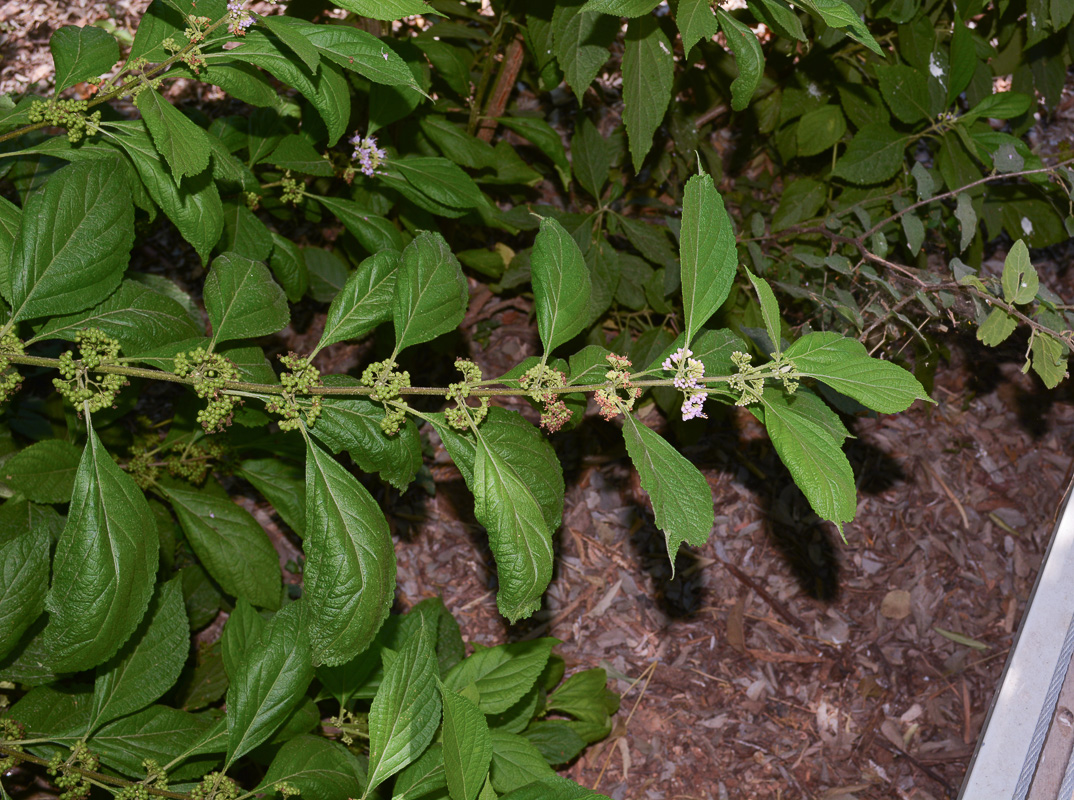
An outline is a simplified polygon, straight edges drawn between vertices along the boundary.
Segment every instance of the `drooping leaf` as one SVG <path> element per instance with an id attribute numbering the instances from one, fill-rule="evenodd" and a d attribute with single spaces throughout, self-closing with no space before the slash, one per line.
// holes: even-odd
<path id="1" fill-rule="evenodd" d="M 227 695 L 227 766 L 269 738 L 303 700 L 306 690 L 313 678 L 310 643 L 303 626 L 300 600 L 280 610 L 265 628 L 258 644 L 252 649 L 231 681 Z"/>
<path id="2" fill-rule="evenodd" d="M 532 117 L 514 116 L 497 118 L 497 122 L 528 140 L 553 162 L 564 188 L 569 188 L 571 174 L 571 166 L 566 154 L 566 150 L 558 132 L 541 117 Z"/>
<path id="3" fill-rule="evenodd" d="M 238 465 L 236 473 L 251 483 L 272 505 L 281 518 L 300 538 L 304 538 L 306 529 L 305 518 L 306 501 L 303 475 L 300 469 L 277 458 L 246 459 Z"/>
<path id="4" fill-rule="evenodd" d="M 557 3 L 553 14 L 552 25 L 554 36 L 553 49 L 568 85 L 573 91 L 580 105 L 584 93 L 609 55 L 609 47 L 615 39 L 618 23 L 615 18 L 598 12 L 582 11 L 582 4 L 578 2 L 574 4 Z"/>
<path id="5" fill-rule="evenodd" d="M 663 119 L 670 101 L 674 72 L 674 61 L 671 45 L 655 17 L 646 15 L 631 20 L 628 24 L 622 62 L 622 73 L 624 106 L 623 117 L 627 132 L 634 169 L 639 171 L 642 163 L 652 146 L 653 135 Z"/>
<path id="6" fill-rule="evenodd" d="M 293 303 L 298 301 L 306 292 L 309 287 L 309 273 L 301 251 L 294 243 L 276 233 L 272 233 L 273 249 L 269 264 L 273 274 L 284 290 L 288 300 Z"/>
<path id="7" fill-rule="evenodd" d="M 1023 304 L 1029 303 L 1036 297 L 1039 287 L 1039 280 L 1036 269 L 1031 265 L 1028 249 L 1023 238 L 1013 244 L 1005 259 L 1002 275 L 1002 283 L 1004 298 L 1008 303 Z"/>
<path id="8" fill-rule="evenodd" d="M 50 439 L 33 444 L 17 452 L 3 464 L 3 479 L 6 484 L 34 502 L 43 503 L 65 503 L 71 500 L 74 483 L 82 452 L 68 441 L 56 439 Z"/>
<path id="9" fill-rule="evenodd" d="M 393 251 L 385 251 L 365 259 L 349 277 L 343 289 L 332 301 L 317 350 L 337 342 L 359 339 L 378 325 L 391 318 L 392 306 L 400 260 L 399 254 Z"/>
<path id="10" fill-rule="evenodd" d="M 688 57 L 693 47 L 698 41 L 709 40 L 718 32 L 719 28 L 717 20 L 709 0 L 679 0 L 676 10 L 675 19 L 682 40 L 684 55 Z"/>
<path id="11" fill-rule="evenodd" d="M 747 274 L 758 296 L 759 304 L 767 333 L 775 351 L 769 355 L 775 358 L 779 355 L 781 348 L 781 338 L 782 324 L 777 301 L 773 292 L 767 281 L 753 274 L 747 269 Z"/>
<path id="12" fill-rule="evenodd" d="M 457 327 L 465 315 L 468 301 L 468 288 L 460 264 L 441 235 L 430 232 L 422 232 L 404 249 L 398 270 L 392 312 L 396 336 L 396 353 L 412 345 L 426 342 Z"/>
<path id="13" fill-rule="evenodd" d="M 150 88 L 139 93 L 134 102 L 141 113 L 157 151 L 163 156 L 178 184 L 182 177 L 196 175 L 208 168 L 211 149 L 206 132 L 179 111 L 156 91 Z"/>
<path id="14" fill-rule="evenodd" d="M 1017 326 L 1017 320 L 1001 308 L 993 308 L 983 323 L 977 328 L 976 338 L 988 347 L 996 347 L 1008 338 L 1015 330 Z"/>
<path id="15" fill-rule="evenodd" d="M 972 200 L 968 192 L 960 192 L 957 197 L 955 216 L 960 225 L 960 236 L 959 253 L 963 252 L 970 244 L 977 231 L 977 216 L 972 204 Z"/>
<path id="16" fill-rule="evenodd" d="M 257 21 L 269 29 L 272 33 L 278 39 L 299 58 L 311 73 L 315 73 L 320 63 L 320 51 L 309 39 L 306 34 L 306 30 L 317 27 L 302 20 L 297 20 L 289 16 L 256 16 Z"/>
<path id="17" fill-rule="evenodd" d="M 365 775 L 361 763 L 356 756 L 340 743 L 327 740 L 321 736 L 301 735 L 287 742 L 278 751 L 256 791 L 267 791 L 284 782 L 298 789 L 302 796 L 312 800 L 344 800 L 360 797 L 365 787 Z"/>
<path id="18" fill-rule="evenodd" d="M 225 671 L 230 676 L 237 676 L 242 669 L 245 661 L 259 643 L 267 623 L 245 598 L 239 598 L 227 620 L 220 638 L 221 656 Z"/>
<path id="19" fill-rule="evenodd" d="M 304 543 L 306 558 L 304 570 L 304 624 L 309 634 L 315 664 L 339 665 L 352 659 L 369 645 L 389 612 L 395 589 L 395 556 L 390 533 L 384 515 L 366 489 L 333 458 L 308 440 L 306 461 L 307 533 Z"/>
<path id="20" fill-rule="evenodd" d="M 732 109 L 741 110 L 746 108 L 759 83 L 764 71 L 764 58 L 759 41 L 751 29 L 721 8 L 716 7 L 716 15 L 721 29 L 727 39 L 728 45 L 734 54 L 738 75 L 732 83 Z"/>
<path id="21" fill-rule="evenodd" d="M 837 162 L 832 174 L 859 185 L 878 183 L 888 180 L 898 173 L 904 162 L 907 137 L 897 132 L 887 122 L 874 122 L 860 129 L 851 140 Z"/>
<path id="22" fill-rule="evenodd" d="M 268 229 L 244 203 L 228 202 L 224 204 L 224 235 L 218 244 L 218 249 L 225 252 L 229 251 L 251 260 L 263 262 L 268 259 L 273 249 L 272 235 Z"/>
<path id="23" fill-rule="evenodd" d="M 1040 377 L 1047 388 L 1051 389 L 1056 387 L 1067 375 L 1067 369 L 1068 357 L 1066 348 L 1059 340 L 1048 334 L 1036 333 L 1031 339 L 1032 368 Z"/>
<path id="24" fill-rule="evenodd" d="M 312 25 L 304 22 L 298 27 L 301 32 L 323 55 L 345 69 L 351 70 L 376 83 L 387 85 L 401 85 L 420 90 L 420 86 L 404 60 L 393 50 L 367 31 L 343 25 Z M 294 25 L 300 21 L 288 17 L 282 17 Z"/>
<path id="25" fill-rule="evenodd" d="M 49 557 L 50 539 L 46 526 L 39 526 L 0 543 L 0 660 L 15 648 L 23 634 L 43 612 L 49 577 Z"/>
<path id="26" fill-rule="evenodd" d="M 214 259 L 204 286 L 204 301 L 213 330 L 213 343 L 219 343 L 239 339 L 253 338 L 277 332 L 288 324 L 290 316 L 286 297 L 265 265 L 234 253 L 226 253 Z"/>
<path id="27" fill-rule="evenodd" d="M 120 58 L 119 44 L 113 36 L 101 28 L 91 25 L 83 26 L 66 25 L 57 29 L 50 39 L 49 44 L 55 67 L 55 95 L 79 82 L 98 78 L 111 70 Z"/>
<path id="28" fill-rule="evenodd" d="M 844 0 L 801 0 L 798 4 L 814 15 L 819 17 L 828 25 L 844 30 L 848 36 L 861 43 L 881 57 L 884 53 L 859 16 L 854 7 Z"/>
<path id="29" fill-rule="evenodd" d="M 478 693 L 477 705 L 482 712 L 490 715 L 501 714 L 509 709 L 533 688 L 549 660 L 552 649 L 560 641 L 549 636 L 535 640 L 518 642 L 482 649 L 455 665 L 444 677 L 444 685 L 451 690 L 461 692 L 472 685 Z"/>
<path id="30" fill-rule="evenodd" d="M 738 260 L 734 234 L 721 197 L 709 175 L 699 174 L 689 178 L 684 192 L 682 224 L 680 230 L 680 247 L 681 277 L 687 347 L 700 328 L 719 308 L 727 298 L 736 273 Z"/>
<path id="31" fill-rule="evenodd" d="M 134 236 L 134 209 L 125 171 L 117 160 L 102 159 L 68 165 L 52 175 L 41 190 L 32 194 L 26 202 L 12 249 L 11 268 L 11 299 L 13 320 L 73 313 L 103 301 L 119 284 L 127 265 Z"/>
<path id="32" fill-rule="evenodd" d="M 582 331 L 587 321 L 587 311 L 590 298 L 591 284 L 589 272 L 577 243 L 563 227 L 552 218 L 543 218 L 536 238 L 530 262 L 539 333 L 547 354 Z"/>
<path id="33" fill-rule="evenodd" d="M 511 792 L 534 782 L 557 777 L 555 773 L 532 743 L 522 736 L 494 729 L 491 733 L 493 750 L 490 771 L 491 784 L 498 792 Z"/>
<path id="34" fill-rule="evenodd" d="M 135 631 L 149 603 L 158 563 L 159 540 L 154 530 L 147 530 L 144 522 L 152 517 L 149 506 L 133 479 L 119 467 L 104 448 L 91 425 L 76 476 L 67 523 L 58 541 L 53 566 L 52 584 L 45 603 L 51 617 L 43 635 L 52 657 L 52 667 L 59 671 L 75 671 L 92 668 L 110 658 Z"/>
<path id="35" fill-rule="evenodd" d="M 472 701 L 442 684 L 440 686 L 443 705 L 443 757 L 447 784 L 452 800 L 474 800 L 486 780 L 492 753 L 492 742 L 485 716 Z"/>

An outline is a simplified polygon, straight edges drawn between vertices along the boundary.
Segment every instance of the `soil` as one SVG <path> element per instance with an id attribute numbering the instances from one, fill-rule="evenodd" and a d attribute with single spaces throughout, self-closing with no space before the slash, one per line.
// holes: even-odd
<path id="1" fill-rule="evenodd" d="M 471 641 L 490 644 L 542 635 L 558 636 L 570 669 L 604 665 L 624 700 L 612 737 L 588 751 L 568 769 L 569 776 L 618 800 L 812 799 L 935 800 L 956 796 L 1070 479 L 1074 441 L 1074 399 L 1068 382 L 1052 392 L 1021 372 L 1021 351 L 985 351 L 968 338 L 952 342 L 950 359 L 937 369 L 933 406 L 920 402 L 902 415 L 852 419 L 849 455 L 859 482 L 858 518 L 840 534 L 812 514 L 753 417 L 740 409 L 712 416 L 702 437 L 682 450 L 702 468 L 716 498 L 716 528 L 707 546 L 680 551 L 673 579 L 666 549 L 614 426 L 590 415 L 578 430 L 552 437 L 565 467 L 568 488 L 556 572 L 541 613 L 513 627 L 496 613 L 494 563 L 460 476 L 433 435 L 431 470 L 437 484 L 434 497 L 417 488 L 384 498 L 395 532 L 399 565 L 398 604 L 403 610 L 427 596 L 441 595 Z M 108 6 L 95 0 L 0 5 L 0 91 L 46 89 L 51 70 L 46 41 L 59 24 L 85 24 L 110 15 Z M 460 343 L 492 375 L 536 351 L 536 332 L 527 300 L 500 301 L 476 283 Z M 159 232 L 135 253 L 135 268 L 150 260 L 195 285 L 200 270 L 187 245 Z M 1068 250 L 1033 259 L 1061 296 L 1071 296 Z M 307 312 L 279 348 L 297 348 L 318 336 L 325 317 L 322 309 Z M 278 521 L 253 493 L 243 500 L 281 542 L 288 539 Z M 357 349 L 336 346 L 324 356 L 335 371 L 357 365 Z M 132 31 L 140 10 L 118 1 L 109 9 L 118 28 Z"/>

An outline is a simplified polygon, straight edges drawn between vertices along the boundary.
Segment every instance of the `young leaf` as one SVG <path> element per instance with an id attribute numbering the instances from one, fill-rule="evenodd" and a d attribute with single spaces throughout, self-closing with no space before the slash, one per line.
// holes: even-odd
<path id="1" fill-rule="evenodd" d="M 832 332 L 817 332 L 804 335 L 789 346 L 783 354 L 792 361 L 800 374 L 814 377 L 839 392 L 874 410 L 884 413 L 895 413 L 905 410 L 916 399 L 929 400 L 922 386 L 912 374 L 892 363 L 869 357 L 864 345 L 857 340 Z"/>
<path id="2" fill-rule="evenodd" d="M 82 455 L 81 451 L 69 442 L 57 439 L 49 439 L 34 444 L 16 453 L 4 462 L 2 475 L 6 484 L 32 501 L 40 503 L 65 503 L 70 501 L 77 469 Z"/>
<path id="3" fill-rule="evenodd" d="M 302 701 L 314 674 L 309 641 L 301 621 L 301 601 L 291 604 L 280 610 L 265 628 L 258 644 L 252 649 L 228 687 L 226 708 L 227 728 L 227 768 L 238 758 L 268 739 Z"/>
<path id="4" fill-rule="evenodd" d="M 398 270 L 392 313 L 395 328 L 397 353 L 409 346 L 426 342 L 457 327 L 465 315 L 469 297 L 467 283 L 458 261 L 441 235 L 426 231 L 418 235 L 403 251 L 401 264 Z"/>
<path id="5" fill-rule="evenodd" d="M 500 792 L 509 792 L 537 781 L 556 777 L 554 772 L 531 742 L 523 737 L 494 729 L 491 733 L 493 751 L 490 769 L 490 776 L 493 787 Z"/>
<path id="6" fill-rule="evenodd" d="M 440 684 L 443 706 L 443 757 L 447 784 L 452 800 L 474 800 L 485 781 L 487 775 L 492 754 L 492 742 L 485 716 L 477 706 L 467 698 Z"/>
<path id="7" fill-rule="evenodd" d="M 623 433 L 627 451 L 639 475 L 642 487 L 651 498 L 657 527 L 664 532 L 668 554 L 674 576 L 676 555 L 683 540 L 695 546 L 701 546 L 707 541 L 715 521 L 711 489 L 699 471 L 680 453 L 658 434 L 629 414 L 625 418 Z"/>
<path id="8" fill-rule="evenodd" d="M 639 170 L 652 145 L 653 135 L 663 118 L 671 98 L 671 92 L 674 75 L 674 60 L 670 44 L 655 17 L 647 15 L 630 20 L 627 30 L 622 61 L 622 74 L 624 107 L 623 116 L 635 171 Z"/>
<path id="9" fill-rule="evenodd" d="M 225 625 L 220 639 L 221 647 L 221 655 L 225 671 L 230 676 L 238 676 L 247 658 L 253 655 L 253 650 L 259 642 L 267 623 L 245 598 L 239 598 Z"/>
<path id="10" fill-rule="evenodd" d="M 187 659 L 190 633 L 182 595 L 181 580 L 177 577 L 159 586 L 138 629 L 116 655 L 97 667 L 88 733 L 95 732 L 98 727 L 112 720 L 139 710 L 159 699 L 174 685 Z"/>
<path id="11" fill-rule="evenodd" d="M 727 298 L 736 273 L 738 260 L 734 234 L 722 198 L 709 175 L 699 174 L 691 177 L 687 183 L 684 194 L 680 241 L 681 276 L 687 347 L 700 328 L 719 308 Z"/>
<path id="12" fill-rule="evenodd" d="M 601 67 L 608 59 L 610 45 L 614 41 L 619 22 L 613 17 L 596 12 L 583 11 L 581 4 L 569 5 L 556 3 L 552 23 L 554 38 L 553 50 L 564 74 L 565 80 L 576 96 L 580 107 L 583 95 Z"/>
<path id="13" fill-rule="evenodd" d="M 551 353 L 558 346 L 568 341 L 583 330 L 587 319 L 586 315 L 590 298 L 591 284 L 589 272 L 577 243 L 563 227 L 552 218 L 543 218 L 534 244 L 531 260 L 531 272 L 539 333 L 546 353 Z"/>
<path id="14" fill-rule="evenodd" d="M 548 662 L 552 649 L 560 641 L 549 636 L 539 639 L 496 646 L 477 651 L 453 667 L 444 678 L 444 684 L 448 689 L 460 692 L 472 685 L 479 693 L 478 708 L 486 714 L 499 714 L 508 710 L 534 687 Z"/>
<path id="15" fill-rule="evenodd" d="M 54 32 L 48 43 L 55 65 L 55 92 L 57 96 L 66 89 L 81 81 L 98 78 L 111 70 L 120 58 L 119 45 L 115 38 L 100 27 L 89 25 L 84 27 L 65 25 Z"/>
<path id="16" fill-rule="evenodd" d="M 398 253 L 388 250 L 365 259 L 349 277 L 342 291 L 333 299 L 329 309 L 321 339 L 317 346 L 317 351 L 331 344 L 347 340 L 357 340 L 381 323 L 391 318 L 391 311 L 400 260 Z"/>
<path id="17" fill-rule="evenodd" d="M 895 176 L 903 166 L 908 137 L 896 131 L 887 123 L 881 121 L 869 124 L 859 130 L 851 140 L 837 162 L 832 174 L 855 184 L 863 185 L 884 182 Z"/>
<path id="18" fill-rule="evenodd" d="M 694 45 L 700 40 L 710 40 L 719 30 L 718 23 L 709 0 L 680 0 L 675 10 L 675 20 L 681 36 L 684 55 L 688 57 Z"/>
<path id="19" fill-rule="evenodd" d="M 364 769 L 357 757 L 341 744 L 316 735 L 301 735 L 285 743 L 276 754 L 263 779 L 255 791 L 267 793 L 284 781 L 299 790 L 300 794 L 309 800 L 343 800 L 360 797 L 366 785 Z"/>
<path id="20" fill-rule="evenodd" d="M 1004 341 L 1013 333 L 1017 326 L 1017 320 L 1001 308 L 993 308 L 986 319 L 978 328 L 976 335 L 977 339 L 987 346 L 996 347 Z"/>
<path id="21" fill-rule="evenodd" d="M 306 461 L 307 533 L 304 543 L 306 562 L 304 570 L 304 624 L 309 633 L 315 666 L 324 663 L 332 667 L 347 662 L 368 647 L 390 610 L 395 589 L 395 556 L 389 529 L 383 513 L 365 488 L 333 458 L 308 440 Z"/>
<path id="22" fill-rule="evenodd" d="M 211 150 L 206 132 L 179 111 L 151 87 L 138 94 L 134 102 L 140 111 L 156 148 L 166 161 L 177 184 L 183 176 L 197 175 L 208 167 Z"/>
<path id="23" fill-rule="evenodd" d="M 117 288 L 126 268 L 134 236 L 134 209 L 125 171 L 117 159 L 102 159 L 69 165 L 54 173 L 40 190 L 32 194 L 26 202 L 12 250 L 11 269 L 12 321 L 77 312 L 102 301 Z"/>
<path id="24" fill-rule="evenodd" d="M 214 259 L 204 285 L 204 302 L 213 330 L 213 344 L 239 339 L 253 338 L 277 332 L 288 324 L 290 317 L 286 297 L 265 266 L 235 253 L 226 253 Z"/>
<path id="25" fill-rule="evenodd" d="M 50 538 L 44 525 L 18 534 L 14 537 L 0 543 L 0 661 L 16 646 L 25 631 L 42 614 L 48 583 Z"/>
<path id="26" fill-rule="evenodd" d="M 732 83 L 732 109 L 741 110 L 746 108 L 764 73 L 764 58 L 759 41 L 750 28 L 736 19 L 723 9 L 717 6 L 716 13 L 720 27 L 727 39 L 728 45 L 734 54 L 738 75 Z"/>
<path id="27" fill-rule="evenodd" d="M 228 594 L 246 598 L 255 606 L 273 609 L 280 606 L 281 575 L 277 553 L 262 528 L 246 510 L 227 497 L 203 490 L 187 489 L 172 485 L 164 490 L 191 546 L 204 567 Z"/>
<path id="28" fill-rule="evenodd" d="M 1031 264 L 1028 249 L 1023 239 L 1018 239 L 1011 248 L 1005 259 L 1002 280 L 1004 298 L 1008 303 L 1023 304 L 1029 303 L 1036 297 L 1039 287 L 1039 280 L 1036 270 Z"/>
<path id="29" fill-rule="evenodd" d="M 43 635 L 52 657 L 52 668 L 64 672 L 88 669 L 108 660 L 136 630 L 149 602 L 158 565 L 159 541 L 155 531 L 145 527 L 152 514 L 142 492 L 105 450 L 92 426 L 88 426 L 87 442 L 76 475 L 68 519 L 56 547 L 51 588 L 45 602 L 51 617 Z"/>
<path id="30" fill-rule="evenodd" d="M 429 745 L 440 723 L 441 701 L 436 685 L 437 666 L 433 645 L 434 631 L 424 622 L 409 636 L 393 659 L 386 661 L 385 675 L 369 710 L 369 760 L 367 793 L 413 761 Z"/>
<path id="31" fill-rule="evenodd" d="M 754 275 L 747 268 L 746 272 L 758 296 L 762 315 L 769 338 L 774 348 L 774 352 L 770 355 L 774 358 L 778 357 L 781 349 L 781 336 L 782 324 L 777 301 L 767 281 Z"/>

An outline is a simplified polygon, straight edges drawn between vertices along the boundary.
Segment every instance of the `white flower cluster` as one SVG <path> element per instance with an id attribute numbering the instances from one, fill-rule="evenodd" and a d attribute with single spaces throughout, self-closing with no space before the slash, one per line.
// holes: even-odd
<path id="1" fill-rule="evenodd" d="M 702 409 L 707 396 L 706 392 L 699 382 L 704 377 L 704 365 L 698 360 L 691 357 L 694 353 L 686 348 L 680 348 L 662 363 L 662 368 L 666 371 L 675 371 L 674 386 L 684 393 L 684 401 L 681 409 L 683 420 L 688 420 L 696 418 L 708 418 Z"/>

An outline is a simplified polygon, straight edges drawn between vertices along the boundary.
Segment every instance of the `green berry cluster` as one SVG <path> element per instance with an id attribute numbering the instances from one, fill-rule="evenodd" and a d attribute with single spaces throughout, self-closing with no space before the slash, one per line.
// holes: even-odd
<path id="1" fill-rule="evenodd" d="M 147 758 L 142 761 L 142 766 L 146 771 L 146 777 L 143 781 L 144 784 L 158 789 L 167 790 L 168 786 L 167 774 L 156 760 Z"/>
<path id="2" fill-rule="evenodd" d="M 566 386 L 567 377 L 563 372 L 544 365 L 538 364 L 523 375 L 518 382 L 522 387 L 530 390 L 530 397 L 543 405 L 540 425 L 550 433 L 556 432 L 571 419 L 572 413 L 553 388 Z"/>
<path id="3" fill-rule="evenodd" d="M 280 182 L 283 189 L 281 196 L 281 201 L 285 203 L 289 203 L 296 206 L 301 200 L 304 195 L 304 183 L 298 180 L 291 178 L 291 174 L 288 169 Z"/>
<path id="4" fill-rule="evenodd" d="M 777 361 L 776 368 L 776 377 L 781 381 L 786 392 L 793 395 L 800 384 L 800 377 L 796 365 L 789 359 L 782 358 Z"/>
<path id="5" fill-rule="evenodd" d="M 252 191 L 244 193 L 244 199 L 247 206 L 250 211 L 255 211 L 259 208 L 261 196 L 255 192 Z"/>
<path id="6" fill-rule="evenodd" d="M 281 373 L 280 380 L 285 393 L 277 400 L 270 401 L 266 406 L 267 410 L 282 417 L 279 423 L 280 430 L 295 430 L 303 423 L 302 410 L 297 401 L 299 395 L 309 395 L 312 389 L 323 385 L 320 371 L 310 363 L 309 359 L 292 352 L 287 355 L 281 355 L 280 360 L 289 371 Z M 322 410 L 322 400 L 320 396 L 313 396 L 305 410 L 305 426 L 314 425 Z"/>
<path id="7" fill-rule="evenodd" d="M 114 795 L 115 800 L 150 800 L 150 794 L 147 787 L 142 784 L 136 784 L 134 785 L 126 786 L 120 789 Z"/>
<path id="8" fill-rule="evenodd" d="M 286 781 L 282 781 L 275 786 L 276 791 L 285 797 L 290 797 L 299 795 L 302 792 L 292 784 Z"/>
<path id="9" fill-rule="evenodd" d="M 67 351 L 60 356 L 58 369 L 61 377 L 53 379 L 53 385 L 75 408 L 81 410 L 85 405 L 91 413 L 113 406 L 120 389 L 129 383 L 125 377 L 119 374 L 96 372 L 100 367 L 116 363 L 120 350 L 119 343 L 97 328 L 88 328 L 78 333 L 76 337 L 80 358 L 76 360 L 72 351 Z"/>
<path id="10" fill-rule="evenodd" d="M 406 403 L 396 401 L 402 389 L 411 386 L 409 371 L 395 372 L 396 364 L 392 358 L 379 362 L 374 362 L 368 365 L 362 373 L 361 384 L 374 388 L 371 394 L 372 399 L 386 405 L 386 413 L 379 423 L 382 430 L 386 435 L 395 435 L 405 421 Z M 387 408 L 388 403 L 393 403 L 394 408 Z"/>
<path id="11" fill-rule="evenodd" d="M 480 367 L 472 361 L 460 358 L 456 358 L 456 367 L 462 373 L 464 380 L 458 383 L 453 383 L 449 385 L 446 397 L 456 403 L 456 407 L 445 409 L 445 418 L 450 426 L 460 430 L 466 430 L 481 423 L 487 415 L 489 406 L 488 398 L 484 397 L 480 398 L 478 407 L 469 406 L 465 401 L 470 395 L 472 387 L 482 379 Z"/>
<path id="12" fill-rule="evenodd" d="M 79 742 L 72 749 L 66 761 L 58 752 L 50 759 L 47 769 L 48 775 L 53 776 L 56 787 L 64 790 L 59 796 L 59 800 L 84 800 L 89 796 L 91 784 L 84 772 L 96 772 L 99 767 L 99 757 L 89 751 L 85 743 Z"/>
<path id="13" fill-rule="evenodd" d="M 746 406 L 761 399 L 763 391 L 764 378 L 759 367 L 751 365 L 752 357 L 748 354 L 736 350 L 730 358 L 739 370 L 737 374 L 730 376 L 729 383 L 730 388 L 740 393 L 739 397 L 736 401 L 736 406 Z"/>
<path id="14" fill-rule="evenodd" d="M 101 115 L 99 110 L 86 117 L 88 105 L 85 100 L 68 99 L 58 100 L 51 98 L 33 101 L 27 113 L 30 123 L 44 123 L 50 126 L 66 128 L 69 141 L 73 144 L 79 142 L 84 135 L 93 135 L 99 130 Z"/>
<path id="15" fill-rule="evenodd" d="M 189 377 L 193 379 L 193 388 L 199 398 L 208 400 L 207 406 L 197 413 L 197 420 L 208 434 L 221 432 L 231 424 L 235 406 L 241 404 L 241 398 L 231 395 L 224 394 L 223 390 L 227 383 L 237 381 L 239 376 L 237 368 L 226 358 L 216 353 L 210 353 L 200 347 L 187 353 L 180 353 L 175 356 L 174 373 L 181 377 Z"/>
<path id="16" fill-rule="evenodd" d="M 196 485 L 202 484 L 214 464 L 222 460 L 227 451 L 226 445 L 220 441 L 215 440 L 203 440 L 195 444 L 181 445 L 177 443 L 173 449 L 181 451 L 169 454 L 164 460 L 164 463 L 170 475 Z"/>
<path id="17" fill-rule="evenodd" d="M 140 450 L 133 454 L 127 463 L 127 472 L 132 478 L 138 487 L 144 491 L 156 484 L 159 473 L 159 468 L 153 455 L 146 450 Z"/>
<path id="18" fill-rule="evenodd" d="M 7 744 L 22 739 L 24 731 L 21 725 L 13 719 L 4 717 L 0 719 L 0 742 L 3 742 L 8 748 L 22 753 L 22 747 L 17 745 Z M 12 756 L 0 757 L 0 776 L 14 766 L 16 759 Z"/>
<path id="19" fill-rule="evenodd" d="M 18 371 L 11 367 L 10 355 L 24 355 L 25 350 L 22 342 L 10 331 L 0 338 L 0 403 L 4 402 L 15 392 L 20 388 L 22 377 Z"/>
<path id="20" fill-rule="evenodd" d="M 203 780 L 192 789 L 190 793 L 191 800 L 236 800 L 240 793 L 240 786 L 233 780 L 225 776 L 222 772 L 216 771 L 205 776 Z"/>

